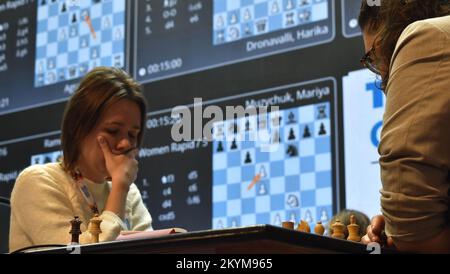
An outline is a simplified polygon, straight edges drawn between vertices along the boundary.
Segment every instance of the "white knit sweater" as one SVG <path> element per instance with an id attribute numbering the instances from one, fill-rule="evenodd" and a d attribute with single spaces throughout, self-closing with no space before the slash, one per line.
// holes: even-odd
<path id="1" fill-rule="evenodd" d="M 80 244 L 92 243 L 91 236 L 86 229 L 93 214 L 71 177 L 65 172 L 60 164 L 56 163 L 42 165 L 34 165 L 22 171 L 16 181 L 11 197 L 11 217 L 9 246 L 10 252 L 29 246 L 52 244 L 70 244 L 71 238 L 69 232 L 71 228 L 70 221 L 77 215 L 82 222 L 81 227 Z M 101 242 L 115 240 L 122 230 L 128 230 L 123 220 L 112 212 L 103 210 L 111 188 L 111 182 L 98 184 L 84 180 L 87 186 L 95 200 L 102 218 L 100 240 Z M 132 183 L 127 197 L 126 206 L 126 214 L 131 230 L 152 230 L 152 219 L 142 201 L 140 193 L 136 186 Z"/>

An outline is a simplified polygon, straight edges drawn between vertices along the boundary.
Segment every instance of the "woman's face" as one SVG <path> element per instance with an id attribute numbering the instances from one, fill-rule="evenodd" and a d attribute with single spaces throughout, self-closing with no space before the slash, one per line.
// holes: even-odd
<path id="1" fill-rule="evenodd" d="M 122 99 L 112 105 L 105 111 L 97 124 L 81 143 L 80 154 L 77 165 L 84 177 L 95 182 L 99 183 L 110 177 L 105 165 L 105 160 L 97 139 L 100 135 L 104 137 L 110 149 L 113 154 L 121 154 L 137 147 L 137 137 L 141 129 L 141 114 L 138 104 L 130 100 Z"/>
<path id="2" fill-rule="evenodd" d="M 380 52 L 380 48 L 376 40 L 377 35 L 376 32 L 372 31 L 363 31 L 363 36 L 365 52 L 369 52 L 372 48 L 373 46 L 375 49 L 375 53 L 370 56 L 371 58 L 374 62 L 379 71 L 383 74 L 387 69 L 387 64 L 384 64 L 380 58 L 381 54 Z"/>

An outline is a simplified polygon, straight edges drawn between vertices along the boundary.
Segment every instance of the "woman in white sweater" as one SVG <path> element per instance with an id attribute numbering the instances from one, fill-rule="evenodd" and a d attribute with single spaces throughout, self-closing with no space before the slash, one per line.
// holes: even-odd
<path id="1" fill-rule="evenodd" d="M 80 244 L 92 243 L 92 239 L 87 230 L 90 219 L 97 213 L 102 218 L 100 241 L 108 241 L 115 240 L 122 230 L 152 230 L 151 217 L 144 205 L 138 189 L 133 183 L 136 178 L 138 167 L 136 155 L 142 140 L 146 114 L 146 106 L 144 97 L 140 92 L 140 86 L 124 72 L 118 69 L 102 67 L 93 70 L 83 79 L 75 93 L 66 106 L 62 124 L 62 148 L 64 157 L 61 163 L 30 166 L 21 173 L 17 179 L 12 193 L 11 202 L 10 252 L 30 246 L 53 244 L 68 244 L 70 240 L 70 220 L 77 216 L 82 220 L 81 229 Z"/>

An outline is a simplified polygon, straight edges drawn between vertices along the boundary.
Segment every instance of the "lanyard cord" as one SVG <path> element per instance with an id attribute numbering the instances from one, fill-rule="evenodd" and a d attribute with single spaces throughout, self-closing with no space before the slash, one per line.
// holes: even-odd
<path id="1" fill-rule="evenodd" d="M 82 176 L 81 172 L 77 171 L 72 175 L 72 177 L 81 193 L 86 202 L 91 210 L 93 214 L 99 214 L 99 212 L 97 204 L 94 198 L 90 192 L 88 188 L 84 182 L 83 176 Z"/>

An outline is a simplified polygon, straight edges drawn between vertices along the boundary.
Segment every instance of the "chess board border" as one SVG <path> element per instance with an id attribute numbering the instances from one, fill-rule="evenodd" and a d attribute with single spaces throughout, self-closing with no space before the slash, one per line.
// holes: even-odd
<path id="1" fill-rule="evenodd" d="M 352 34 L 348 34 L 346 31 L 346 23 L 347 25 L 346 18 L 346 8 L 345 10 L 346 4 L 344 3 L 347 3 L 349 1 L 357 1 L 355 0 L 342 0 L 341 3 L 341 10 L 342 16 L 341 14 L 342 33 L 344 37 L 349 39 L 352 38 L 357 37 L 362 35 L 362 33 L 361 31 L 357 33 Z"/>
<path id="2" fill-rule="evenodd" d="M 149 79 L 137 80 L 142 84 L 154 82 L 161 80 L 190 74 L 229 65 L 262 58 L 283 53 L 316 46 L 329 43 L 335 40 L 336 36 L 336 5 L 335 0 L 326 0 L 330 1 L 331 15 L 329 19 L 331 19 L 331 38 L 312 43 L 290 47 L 285 49 L 271 51 L 271 52 L 253 55 L 249 57 L 240 58 L 233 60 L 205 66 L 188 70 L 161 76 Z M 138 29 L 140 25 L 138 18 L 139 6 L 137 3 L 135 6 L 135 23 L 134 25 L 136 29 L 134 37 L 134 45 L 138 45 L 139 32 Z M 135 78 L 138 79 L 139 75 L 138 60 L 138 50 L 135 50 L 134 55 L 134 66 L 132 72 Z M 213 30 L 213 25 L 211 25 L 211 33 Z M 211 15 L 214 13 L 211 11 Z M 212 42 L 210 41 L 213 47 Z M 285 29 L 285 31 L 289 29 Z"/>

